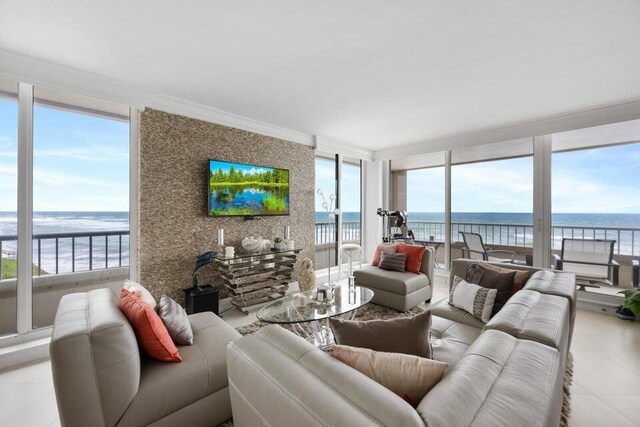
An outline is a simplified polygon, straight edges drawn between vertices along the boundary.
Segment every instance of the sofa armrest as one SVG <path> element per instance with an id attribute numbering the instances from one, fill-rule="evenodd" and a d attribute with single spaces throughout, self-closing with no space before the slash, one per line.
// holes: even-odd
<path id="1" fill-rule="evenodd" d="M 227 363 L 233 415 L 236 425 L 273 425 L 317 426 L 332 425 L 367 426 L 376 425 L 413 426 L 425 426 L 420 417 L 412 407 L 397 395 L 354 369 L 332 357 L 303 339 L 276 325 L 270 325 L 227 346 Z"/>

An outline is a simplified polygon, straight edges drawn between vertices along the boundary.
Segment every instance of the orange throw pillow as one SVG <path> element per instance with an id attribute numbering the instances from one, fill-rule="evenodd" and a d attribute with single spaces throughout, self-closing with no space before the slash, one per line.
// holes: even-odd
<path id="1" fill-rule="evenodd" d="M 413 273 L 420 274 L 420 269 L 426 248 L 421 245 L 417 245 L 399 244 L 397 249 L 397 253 L 403 253 L 407 254 L 407 257 L 405 270 Z"/>
<path id="2" fill-rule="evenodd" d="M 381 259 L 381 255 L 383 251 L 386 253 L 396 253 L 398 244 L 392 244 L 386 243 L 388 244 L 378 244 L 375 250 L 373 259 L 371 263 L 372 266 L 379 266 Z"/>
<path id="3" fill-rule="evenodd" d="M 135 295 L 123 288 L 120 295 L 120 307 L 130 323 L 141 346 L 147 355 L 158 360 L 168 362 L 181 362 L 182 360 L 178 350 L 170 336 L 160 317 L 150 305 L 144 302 Z"/>

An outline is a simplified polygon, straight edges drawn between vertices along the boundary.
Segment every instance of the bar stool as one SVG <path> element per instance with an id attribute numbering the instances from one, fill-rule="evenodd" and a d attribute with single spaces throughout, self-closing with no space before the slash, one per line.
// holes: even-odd
<path id="1" fill-rule="evenodd" d="M 348 260 L 348 269 L 347 273 L 349 277 L 353 276 L 353 261 L 356 255 L 358 256 L 361 266 L 361 260 L 360 256 L 362 249 L 360 245 L 351 243 L 348 243 L 340 245 L 339 250 L 339 254 L 338 264 L 339 268 L 338 279 L 340 279 L 340 274 L 344 273 L 342 261 L 345 256 Z"/>

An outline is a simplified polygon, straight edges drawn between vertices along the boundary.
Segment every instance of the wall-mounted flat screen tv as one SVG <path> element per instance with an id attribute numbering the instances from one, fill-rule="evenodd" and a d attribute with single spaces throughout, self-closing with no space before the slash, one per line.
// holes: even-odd
<path id="1" fill-rule="evenodd" d="M 254 216 L 277 215 L 289 215 L 289 171 L 285 169 L 215 160 L 209 160 L 209 187 L 208 204 L 209 216 Z"/>

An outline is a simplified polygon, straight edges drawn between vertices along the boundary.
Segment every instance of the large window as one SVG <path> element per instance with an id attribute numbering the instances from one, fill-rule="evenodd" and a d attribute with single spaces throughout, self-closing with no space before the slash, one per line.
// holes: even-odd
<path id="1" fill-rule="evenodd" d="M 17 84 L 0 79 L 0 259 L 0 336 L 15 333 L 17 329 L 16 304 L 16 282 L 18 261 L 17 256 L 17 161 L 18 145 L 18 117 Z"/>
<path id="2" fill-rule="evenodd" d="M 533 247 L 533 161 L 532 157 L 478 162 L 452 166 L 452 240 L 462 241 L 461 232 L 471 232 L 480 234 L 487 245 L 522 247 Z"/>
<path id="3" fill-rule="evenodd" d="M 342 164 L 341 187 L 342 234 L 342 241 L 344 242 L 361 244 L 361 165 L 359 160 L 353 159 L 344 159 Z"/>
<path id="4" fill-rule="evenodd" d="M 34 183 L 33 188 L 33 255 L 34 267 L 33 290 L 33 328 L 51 325 L 58 302 L 64 294 L 77 291 L 78 273 L 87 271 L 85 289 L 95 286 L 96 279 L 106 275 L 105 270 L 118 267 L 120 277 L 128 277 L 129 187 L 129 133 L 128 112 L 126 108 L 57 92 L 36 88 L 34 93 L 33 134 L 34 157 L 33 166 Z"/>
<path id="5" fill-rule="evenodd" d="M 625 267 L 633 257 L 640 256 L 640 142 L 640 120 L 559 133 L 552 135 L 553 152 L 552 159 L 552 251 L 560 257 L 564 239 L 592 240 L 596 239 L 613 241 L 614 259 L 622 265 L 617 274 L 611 271 L 608 278 L 612 285 L 593 282 L 597 287 L 589 287 L 590 292 L 614 294 L 622 287 L 630 286 L 630 274 Z M 571 268 L 592 269 L 594 274 L 607 274 L 607 270 L 598 266 L 572 265 Z M 602 260 L 592 259 L 593 262 L 602 262 L 606 256 Z"/>
<path id="6" fill-rule="evenodd" d="M 103 287 L 119 288 L 129 273 L 129 107 L 23 84 L 0 82 L 0 173 L 3 179 L 0 185 L 0 251 L 2 255 L 0 286 L 0 335 L 23 334 L 52 324 L 60 298 L 65 294 Z M 18 129 L 25 130 L 19 137 Z M 28 240 L 29 229 L 33 239 Z"/>
<path id="7" fill-rule="evenodd" d="M 417 240 L 433 240 L 444 241 L 445 237 L 444 221 L 445 217 L 445 181 L 444 167 L 440 166 L 406 171 L 407 195 L 407 207 L 409 227 L 413 232 Z"/>
<path id="8" fill-rule="evenodd" d="M 337 258 L 335 248 L 335 243 L 337 239 L 337 216 L 333 213 L 336 206 L 337 195 L 336 161 L 334 157 L 326 157 L 316 156 L 315 163 L 315 228 L 316 258 L 315 268 L 318 269 L 337 265 Z"/>

